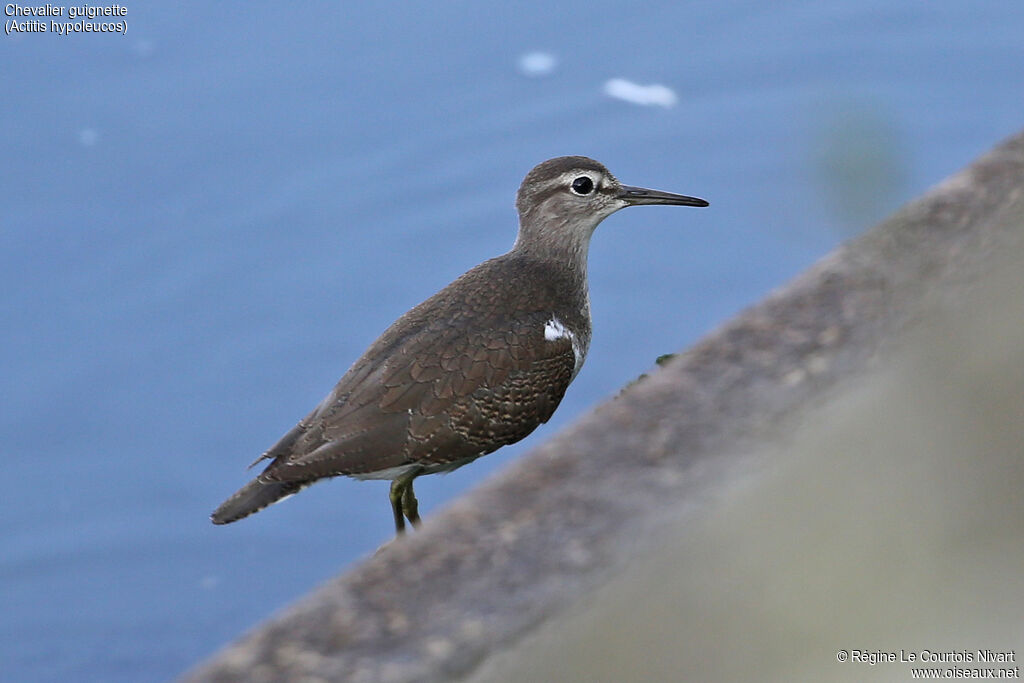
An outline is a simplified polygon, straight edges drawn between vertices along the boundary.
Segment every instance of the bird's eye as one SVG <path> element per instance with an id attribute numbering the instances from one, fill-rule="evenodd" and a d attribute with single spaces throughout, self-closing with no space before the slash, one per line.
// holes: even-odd
<path id="1" fill-rule="evenodd" d="M 573 192 L 581 196 L 590 194 L 594 188 L 594 184 L 591 178 L 587 176 L 579 176 L 572 181 L 571 188 Z"/>

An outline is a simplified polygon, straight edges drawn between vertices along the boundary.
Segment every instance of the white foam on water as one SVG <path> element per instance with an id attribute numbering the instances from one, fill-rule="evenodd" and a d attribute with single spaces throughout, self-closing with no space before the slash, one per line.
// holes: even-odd
<path id="1" fill-rule="evenodd" d="M 644 106 L 661 106 L 667 108 L 673 107 L 677 103 L 678 98 L 674 91 L 666 86 L 661 84 L 641 85 L 625 79 L 615 78 L 607 81 L 604 86 L 604 93 L 611 97 Z"/>

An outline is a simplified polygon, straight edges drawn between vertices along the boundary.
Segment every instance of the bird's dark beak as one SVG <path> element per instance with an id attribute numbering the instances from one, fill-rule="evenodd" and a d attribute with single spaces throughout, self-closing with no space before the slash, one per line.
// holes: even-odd
<path id="1" fill-rule="evenodd" d="M 699 198 L 655 190 L 623 185 L 617 197 L 625 201 L 630 205 L 670 205 L 700 207 L 710 206 L 708 202 Z"/>

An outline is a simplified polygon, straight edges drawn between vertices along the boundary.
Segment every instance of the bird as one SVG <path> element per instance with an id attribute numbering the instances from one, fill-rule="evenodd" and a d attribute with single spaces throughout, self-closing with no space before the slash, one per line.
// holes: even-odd
<path id="1" fill-rule="evenodd" d="M 541 162 L 526 175 L 515 198 L 519 219 L 518 235 L 510 251 L 479 264 L 400 317 L 355 362 L 326 397 L 309 414 L 249 466 L 269 461 L 261 473 L 218 507 L 210 516 L 213 524 L 233 523 L 292 495 L 319 480 L 338 476 L 391 481 L 389 496 L 397 537 L 405 533 L 405 520 L 417 528 L 421 522 L 412 482 L 419 476 L 450 471 L 524 438 L 550 418 L 584 363 L 592 336 L 587 265 L 590 238 L 601 221 L 620 209 L 637 205 L 709 206 L 704 199 L 621 184 L 600 162 L 583 156 L 563 156 Z"/>

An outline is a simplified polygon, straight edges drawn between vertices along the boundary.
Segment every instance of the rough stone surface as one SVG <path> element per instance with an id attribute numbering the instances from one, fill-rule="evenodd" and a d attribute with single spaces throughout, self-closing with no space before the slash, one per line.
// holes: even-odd
<path id="1" fill-rule="evenodd" d="M 633 556 L 658 546 L 668 519 L 713 505 L 716 490 L 738 477 L 754 444 L 776 438 L 786 419 L 816 406 L 850 380 L 867 372 L 904 331 L 937 307 L 961 295 L 1008 252 L 1020 253 L 1024 240 L 1021 223 L 1024 182 L 1024 137 L 1023 133 L 1006 142 L 861 237 L 837 249 L 799 277 L 538 448 L 504 472 L 429 520 L 421 531 L 392 544 L 237 641 L 192 672 L 188 681 L 442 681 L 462 677 L 616 576 Z"/>

